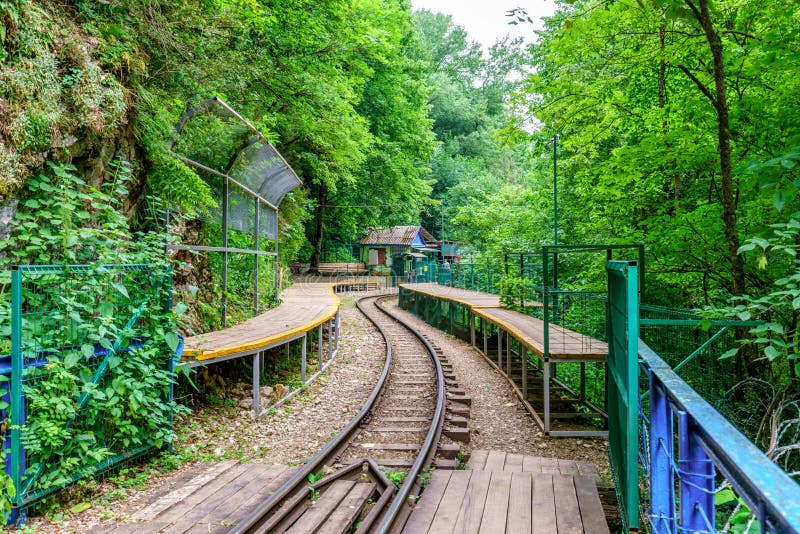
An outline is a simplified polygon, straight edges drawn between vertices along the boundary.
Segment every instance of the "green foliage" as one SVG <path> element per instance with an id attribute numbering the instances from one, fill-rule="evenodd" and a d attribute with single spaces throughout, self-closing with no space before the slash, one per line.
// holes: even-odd
<path id="1" fill-rule="evenodd" d="M 50 13 L 46 7 L 33 2 L 3 1 L 0 21 L 0 67 L 0 113 L 4 124 L 0 131 L 0 159 L 5 163 L 0 178 L 0 195 L 6 196 L 14 192 L 31 172 L 39 169 L 43 160 L 38 154 L 51 154 L 54 159 L 69 157 L 65 149 L 73 150 L 78 137 L 86 137 L 85 146 L 115 133 L 127 120 L 127 100 L 124 89 L 117 78 L 103 70 L 79 31 L 69 19 Z"/>
<path id="2" fill-rule="evenodd" d="M 526 294 L 526 289 L 532 285 L 532 282 L 526 278 L 522 278 L 512 275 L 504 275 L 498 284 L 499 288 L 500 301 L 502 305 L 511 309 L 518 309 Z"/>
<path id="3" fill-rule="evenodd" d="M 393 470 L 390 468 L 382 467 L 381 465 L 380 469 L 386 476 L 394 485 L 396 489 L 399 489 L 408 473 L 406 471 L 398 470 Z"/>
<path id="4" fill-rule="evenodd" d="M 757 266 L 765 271 L 769 268 L 771 276 L 778 276 L 772 282 L 772 289 L 760 296 L 745 296 L 740 303 L 714 311 L 721 311 L 732 317 L 743 321 L 758 320 L 764 323 L 750 329 L 751 337 L 742 341 L 744 345 L 754 344 L 767 360 L 786 359 L 794 366 L 800 358 L 798 332 L 798 310 L 800 310 L 800 267 L 797 262 L 797 243 L 800 238 L 800 221 L 791 218 L 788 222 L 771 225 L 772 233 L 764 237 L 749 238 L 739 249 L 739 253 L 755 256 Z M 737 353 L 738 348 L 725 353 L 724 357 L 732 357 Z"/>
<path id="5" fill-rule="evenodd" d="M 710 73 L 711 55 L 703 28 L 684 4 L 617 2 L 597 7 L 581 1 L 563 5 L 547 24 L 534 51 L 534 72 L 514 100 L 530 122 L 540 121 L 544 126 L 531 137 L 533 153 L 544 161 L 552 159 L 552 149 L 544 142 L 556 132 L 561 136 L 558 164 L 562 241 L 580 243 L 616 239 L 646 242 L 649 248 L 648 277 L 656 291 L 647 293 L 666 305 L 696 306 L 725 299 L 734 289 L 737 268 L 731 257 L 731 247 L 741 236 L 758 235 L 779 218 L 780 209 L 791 213 L 798 208 L 796 189 L 798 124 L 786 118 L 796 115 L 798 106 L 788 95 L 797 91 L 796 58 L 789 57 L 800 36 L 780 3 L 709 3 L 710 23 L 721 42 L 724 72 L 719 73 L 726 90 L 731 139 L 731 160 L 736 172 L 732 186 L 735 222 L 724 222 L 723 174 L 718 151 L 718 111 L 703 90 L 715 97 L 715 82 Z M 745 260 L 743 268 L 746 293 L 762 293 L 765 280 L 757 266 Z"/>
<path id="6" fill-rule="evenodd" d="M 324 477 L 324 472 L 325 471 L 321 470 L 317 473 L 309 473 L 307 478 L 308 482 L 307 486 L 309 490 L 312 502 L 318 500 L 320 493 L 318 489 L 313 486 Z"/>
<path id="7" fill-rule="evenodd" d="M 157 235 L 132 235 L 120 207 L 131 176 L 131 166 L 125 161 L 112 163 L 111 172 L 100 189 L 89 186 L 72 165 L 49 164 L 50 173 L 38 175 L 27 182 L 10 238 L 1 244 L 4 264 L 90 264 L 84 271 L 30 275 L 23 289 L 26 314 L 37 313 L 35 321 L 23 319 L 23 343 L 46 350 L 37 357 L 47 356 L 46 366 L 28 365 L 22 381 L 26 404 L 26 423 L 21 430 L 28 466 L 23 483 L 25 494 L 63 486 L 124 451 L 144 446 L 162 447 L 172 441 L 172 416 L 176 407 L 167 397 L 172 379 L 169 361 L 176 348 L 175 317 L 169 310 L 168 276 L 162 261 L 162 244 Z M 10 333 L 8 278 L 0 289 L 0 331 Z M 127 271 L 113 266 L 123 264 L 152 264 L 151 271 Z M 98 371 L 98 364 L 105 359 L 107 371 Z M 98 351 L 107 351 L 107 356 L 97 356 Z M 25 353 L 26 360 L 38 356 Z"/>
<path id="8" fill-rule="evenodd" d="M 0 244 L 0 253 L 4 256 L 0 266 L 15 264 L 46 264 L 63 263 L 76 264 L 96 262 L 103 263 L 144 263 L 155 251 L 157 235 L 142 235 L 138 241 L 130 236 L 127 221 L 121 211 L 121 201 L 127 194 L 126 186 L 131 177 L 131 168 L 127 162 L 118 162 L 112 165 L 112 174 L 99 190 L 93 187 L 77 174 L 73 165 L 59 165 L 49 162 L 50 174 L 40 174 L 26 182 L 25 194 L 13 223 L 13 230 L 10 238 Z"/>

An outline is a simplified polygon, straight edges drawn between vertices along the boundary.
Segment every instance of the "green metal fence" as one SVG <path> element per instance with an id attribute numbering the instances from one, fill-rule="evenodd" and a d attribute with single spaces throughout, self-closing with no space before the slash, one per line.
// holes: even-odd
<path id="1" fill-rule="evenodd" d="M 474 263 L 454 262 L 451 266 L 449 280 L 439 282 L 452 287 L 492 293 L 499 293 L 500 285 L 502 279 L 505 273 L 505 267 L 500 263 Z"/>
<path id="2" fill-rule="evenodd" d="M 147 265 L 97 266 L 20 266 L 11 271 L 11 298 L 2 302 L 8 307 L 11 331 L 11 352 L 0 358 L 0 376 L 9 389 L 4 394 L 4 416 L 11 425 L 5 440 L 5 473 L 15 487 L 14 506 L 21 509 L 83 477 L 97 473 L 172 442 L 174 356 L 181 351 L 180 337 L 171 332 L 171 272 L 168 267 Z"/>
<path id="3" fill-rule="evenodd" d="M 737 346 L 734 328 L 741 327 L 751 328 L 760 324 L 758 321 L 738 321 L 730 319 L 710 319 L 687 310 L 679 310 L 644 304 L 641 307 L 641 338 L 688 384 L 697 391 L 717 410 L 730 420 L 741 425 L 741 419 L 731 411 L 734 404 L 730 402 L 730 395 L 738 380 L 735 373 L 731 372 L 732 360 L 719 358 L 722 354 Z"/>
<path id="4" fill-rule="evenodd" d="M 609 303 L 609 348 L 607 360 L 608 376 L 608 398 L 609 458 L 615 480 L 623 524 L 626 530 L 639 529 L 638 452 L 639 441 L 638 422 L 639 405 L 638 356 L 639 322 L 638 271 L 637 262 L 610 261 L 607 266 Z"/>

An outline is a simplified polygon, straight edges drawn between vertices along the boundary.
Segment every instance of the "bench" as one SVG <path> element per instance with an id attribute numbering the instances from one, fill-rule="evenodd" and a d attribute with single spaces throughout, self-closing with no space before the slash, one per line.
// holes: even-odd
<path id="1" fill-rule="evenodd" d="M 318 266 L 318 270 L 320 274 L 368 274 L 368 269 L 364 263 L 323 263 Z"/>

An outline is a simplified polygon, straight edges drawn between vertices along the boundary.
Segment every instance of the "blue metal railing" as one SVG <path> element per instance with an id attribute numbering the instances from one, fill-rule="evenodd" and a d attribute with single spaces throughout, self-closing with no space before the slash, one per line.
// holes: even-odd
<path id="1" fill-rule="evenodd" d="M 638 363 L 648 384 L 639 397 L 641 434 L 640 459 L 649 487 L 648 519 L 653 533 L 704 532 L 718 532 L 718 519 L 715 498 L 721 490 L 729 485 L 753 516 L 745 531 L 751 532 L 756 518 L 761 532 L 785 533 L 800 532 L 800 486 L 775 464 L 702 397 L 679 377 L 677 373 L 641 340 L 638 332 L 630 331 L 624 333 L 611 331 L 609 335 L 626 335 L 628 344 L 638 345 Z M 626 272 L 621 276 L 609 276 L 609 297 L 611 306 L 622 310 L 621 314 L 639 315 L 638 300 L 629 298 L 630 289 Z M 630 437 L 612 427 L 609 431 L 609 442 L 624 441 Z M 614 471 L 627 470 L 626 478 L 635 478 L 639 474 L 630 472 L 635 467 L 617 464 L 612 466 Z M 638 499 L 625 503 L 626 507 L 638 506 Z M 627 271 L 636 270 L 634 264 Z"/>
<path id="2" fill-rule="evenodd" d="M 715 532 L 715 490 L 718 470 L 759 520 L 763 531 L 784 533 L 800 531 L 800 486 L 795 482 L 684 381 L 664 361 L 641 341 L 639 355 L 642 369 L 648 376 L 650 404 L 649 415 L 649 459 L 647 472 L 650 486 L 650 521 L 654 533 L 697 532 Z M 673 450 L 676 419 L 678 424 L 677 434 L 678 454 Z M 677 481 L 679 490 L 677 498 L 674 490 Z"/>

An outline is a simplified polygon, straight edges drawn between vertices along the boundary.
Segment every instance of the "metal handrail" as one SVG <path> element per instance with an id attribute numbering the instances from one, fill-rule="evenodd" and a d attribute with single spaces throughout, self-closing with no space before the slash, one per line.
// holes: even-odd
<path id="1" fill-rule="evenodd" d="M 690 418 L 689 431 L 695 434 L 702 447 L 715 465 L 727 479 L 739 495 L 767 529 L 773 532 L 800 532 L 800 486 L 773 462 L 703 398 L 678 376 L 676 372 L 640 339 L 638 353 L 640 359 L 652 378 L 664 393 L 670 405 Z"/>

